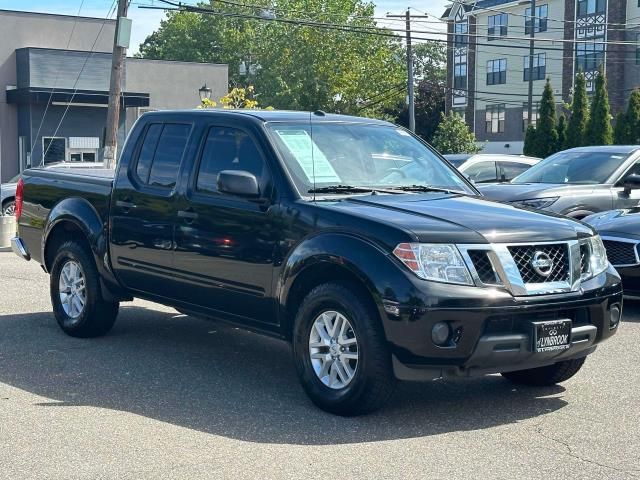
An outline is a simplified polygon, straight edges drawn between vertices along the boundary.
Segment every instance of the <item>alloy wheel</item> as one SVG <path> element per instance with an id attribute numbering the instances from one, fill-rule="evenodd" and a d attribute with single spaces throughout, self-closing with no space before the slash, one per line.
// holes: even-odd
<path id="1" fill-rule="evenodd" d="M 346 316 L 336 311 L 325 311 L 316 318 L 312 326 L 309 338 L 309 352 L 312 366 L 316 375 L 326 387 L 338 390 L 347 387 L 355 376 L 357 370 L 359 357 L 357 337 L 353 328 Z"/>
<path id="2" fill-rule="evenodd" d="M 86 299 L 86 287 L 84 273 L 79 263 L 73 260 L 68 260 L 63 266 L 60 273 L 59 284 L 59 293 L 60 301 L 66 315 L 73 319 L 79 318 L 84 310 Z"/>

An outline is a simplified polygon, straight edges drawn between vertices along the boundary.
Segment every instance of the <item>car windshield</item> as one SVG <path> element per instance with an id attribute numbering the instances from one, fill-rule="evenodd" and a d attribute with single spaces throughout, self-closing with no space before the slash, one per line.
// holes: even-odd
<path id="1" fill-rule="evenodd" d="M 271 122 L 267 125 L 274 143 L 298 189 L 303 196 L 323 188 L 328 192 L 333 187 L 340 187 L 343 193 L 355 193 L 368 189 L 414 189 L 418 191 L 426 187 L 475 194 L 458 173 L 445 163 L 430 149 L 405 130 L 392 126 L 320 122 L 311 124 Z M 352 192 L 344 187 L 354 187 Z"/>
<path id="2" fill-rule="evenodd" d="M 535 165 L 512 180 L 515 184 L 532 183 L 573 184 L 600 184 L 606 182 L 611 176 L 628 158 L 628 154 L 612 152 L 574 152 L 568 151 L 556 154 Z"/>

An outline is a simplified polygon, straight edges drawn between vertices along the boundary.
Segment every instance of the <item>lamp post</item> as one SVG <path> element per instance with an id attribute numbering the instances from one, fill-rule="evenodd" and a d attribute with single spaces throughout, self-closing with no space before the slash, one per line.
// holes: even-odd
<path id="1" fill-rule="evenodd" d="M 204 104 L 206 100 L 210 100 L 212 91 L 211 90 L 205 83 L 202 87 L 198 90 L 200 98 L 202 104 Z"/>

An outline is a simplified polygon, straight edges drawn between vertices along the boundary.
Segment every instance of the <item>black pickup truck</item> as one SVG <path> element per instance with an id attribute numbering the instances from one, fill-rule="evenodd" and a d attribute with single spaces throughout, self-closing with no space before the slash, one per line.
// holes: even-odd
<path id="1" fill-rule="evenodd" d="M 55 317 L 66 334 L 82 338 L 106 334 L 114 324 L 120 303 L 138 297 L 169 305 L 186 314 L 222 320 L 290 341 L 300 381 L 314 403 L 328 411 L 347 416 L 370 412 L 385 404 L 398 380 L 426 380 L 500 373 L 513 382 L 532 385 L 554 384 L 574 376 L 597 344 L 616 333 L 622 313 L 621 279 L 607 260 L 601 239 L 590 226 L 569 219 L 484 200 L 467 180 L 427 145 L 407 131 L 386 122 L 314 112 L 210 111 L 155 112 L 143 115 L 131 131 L 115 171 L 60 172 L 34 169 L 24 173 L 17 190 L 18 237 L 13 240 L 13 250 L 27 260 L 33 257 L 50 275 L 50 293 Z"/>

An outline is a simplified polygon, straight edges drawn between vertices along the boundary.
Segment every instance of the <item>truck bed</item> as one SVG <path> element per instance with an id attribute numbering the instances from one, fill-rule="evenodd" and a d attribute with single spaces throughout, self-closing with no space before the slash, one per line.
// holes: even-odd
<path id="1" fill-rule="evenodd" d="M 109 216 L 109 208 L 114 174 L 114 170 L 108 169 L 83 169 L 79 168 L 72 171 L 36 168 L 27 170 L 22 175 L 24 182 L 24 196 L 23 217 L 21 222 L 22 236 L 35 260 L 41 261 L 41 244 L 44 226 L 48 224 L 52 211 L 64 208 L 83 208 L 92 208 L 97 213 L 104 228 L 106 228 Z"/>

